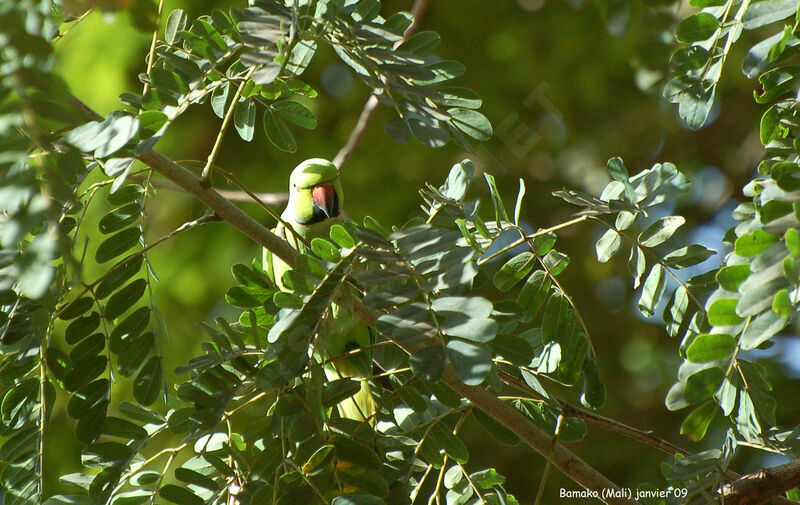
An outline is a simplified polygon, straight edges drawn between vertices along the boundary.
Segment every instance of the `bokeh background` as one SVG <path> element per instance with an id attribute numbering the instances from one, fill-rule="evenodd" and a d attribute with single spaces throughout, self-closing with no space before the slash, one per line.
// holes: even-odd
<path id="1" fill-rule="evenodd" d="M 481 171 L 492 172 L 511 203 L 520 177 L 528 188 L 522 217 L 531 228 L 552 226 L 568 219 L 573 210 L 549 194 L 565 187 L 597 194 L 608 181 L 605 161 L 621 155 L 632 174 L 661 161 L 671 161 L 692 178 L 694 190 L 673 209 L 688 218 L 682 240 L 702 243 L 722 252 L 693 270 L 693 274 L 714 267 L 724 251 L 720 238 L 731 224 L 730 212 L 741 197 L 739 188 L 752 176 L 762 153 L 757 131 L 761 110 L 750 97 L 755 84 L 742 77 L 739 67 L 747 40 L 736 45 L 718 91 L 721 106 L 712 113 L 713 122 L 699 132 L 688 131 L 678 120 L 675 108 L 660 98 L 659 87 L 674 42 L 668 32 L 680 11 L 656 11 L 635 1 L 617 11 L 603 2 L 524 0 L 430 0 L 419 30 L 435 30 L 443 36 L 438 55 L 465 63 L 468 72 L 455 83 L 475 89 L 485 101 L 481 111 L 491 120 L 496 135 L 469 154 L 453 144 L 434 150 L 413 141 L 406 145 L 394 144 L 382 130 L 392 111 L 379 109 L 354 155 L 342 169 L 347 213 L 355 219 L 370 214 L 386 225 L 399 225 L 418 213 L 418 190 L 426 181 L 439 185 L 452 164 L 470 156 Z M 585 224 L 562 231 L 557 247 L 572 258 L 562 279 L 587 322 L 608 390 L 608 403 L 600 413 L 647 430 L 695 452 L 720 443 L 727 428 L 718 419 L 703 442 L 695 443 L 678 434 L 685 412 L 667 412 L 663 399 L 677 372 L 679 339 L 669 339 L 658 320 L 646 321 L 634 311 L 635 299 L 623 254 L 606 264 L 596 262 L 593 243 L 604 230 Z M 154 295 L 169 332 L 161 347 L 169 373 L 198 352 L 206 334 L 194 323 L 222 315 L 235 320 L 237 314 L 224 303 L 224 292 L 234 283 L 229 268 L 236 263 L 250 263 L 259 253 L 258 247 L 229 226 L 214 223 L 182 235 L 154 249 L 150 256 L 157 278 Z M 307 103 L 320 121 L 316 131 L 295 130 L 299 147 L 296 154 L 279 152 L 257 130 L 255 140 L 246 144 L 230 128 L 217 161 L 255 192 L 283 192 L 291 168 L 308 157 L 334 157 L 354 126 L 369 91 L 328 48 L 321 49 L 304 77 L 320 94 Z M 133 28 L 127 11 L 112 14 L 94 11 L 57 41 L 58 70 L 75 94 L 102 114 L 121 108 L 119 93 L 142 91 L 137 75 L 144 71 L 150 36 Z M 644 481 L 664 487 L 658 464 L 667 457 L 656 450 L 590 425 L 587 438 L 571 447 L 619 485 L 633 487 Z M 508 478 L 507 487 L 522 503 L 533 503 L 545 460 L 526 448 L 501 446 L 468 422 L 463 432 L 472 450 L 468 469 L 492 466 Z M 157 146 L 174 160 L 205 160 L 221 123 L 206 104 L 193 107 Z M 779 400 L 778 422 L 798 423 L 800 402 L 786 401 L 800 391 L 800 354 L 796 335 L 785 335 L 774 348 L 761 352 Z M 147 237 L 151 241 L 205 212 L 202 204 L 178 192 L 161 188 L 149 202 Z M 46 460 L 50 492 L 58 489 L 57 476 L 79 468 L 79 448 L 62 405 L 58 406 L 48 445 L 53 455 Z M 243 2 L 204 0 L 166 0 L 164 17 L 174 8 L 184 8 L 191 19 L 215 8 L 243 7 Z M 736 471 L 745 471 L 781 461 L 745 447 L 734 462 Z M 575 490 L 579 487 L 554 470 L 549 479 L 543 503 L 557 503 L 560 488 Z M 411 0 L 384 0 L 383 15 L 411 8 Z M 246 210 L 271 225 L 268 215 L 255 204 L 242 204 Z M 489 196 L 479 179 L 471 191 L 474 197 Z M 122 399 L 130 390 L 122 380 L 114 393 Z M 94 224 L 104 210 L 100 204 L 89 213 Z M 563 390 L 565 397 L 577 402 L 578 392 Z M 86 272 L 88 280 L 102 272 Z M 575 498 L 568 503 L 593 503 Z M 235 190 L 220 180 L 219 187 Z"/>

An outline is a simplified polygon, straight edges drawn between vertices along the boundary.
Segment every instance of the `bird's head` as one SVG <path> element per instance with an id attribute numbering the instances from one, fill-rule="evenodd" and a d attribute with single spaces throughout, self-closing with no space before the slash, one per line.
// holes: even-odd
<path id="1" fill-rule="evenodd" d="M 288 218 L 300 224 L 308 225 L 323 221 L 340 215 L 343 203 L 343 196 L 337 168 L 330 161 L 318 158 L 313 158 L 300 163 L 291 173 L 289 187 Z"/>

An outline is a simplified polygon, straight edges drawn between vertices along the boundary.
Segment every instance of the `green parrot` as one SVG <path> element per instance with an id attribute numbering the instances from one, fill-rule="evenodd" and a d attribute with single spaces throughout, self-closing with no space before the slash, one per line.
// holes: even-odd
<path id="1" fill-rule="evenodd" d="M 289 184 L 289 200 L 280 218 L 293 229 L 288 231 L 282 222 L 278 224 L 274 232 L 300 252 L 307 252 L 307 246 L 295 236 L 302 236 L 307 242 L 316 237 L 328 237 L 331 226 L 342 221 L 343 194 L 338 171 L 334 164 L 325 159 L 315 158 L 300 163 L 291 173 Z M 320 340 L 324 347 L 320 354 L 323 359 L 333 358 L 325 368 L 326 375 L 330 381 L 343 377 L 360 378 L 361 386 L 358 392 L 338 405 L 339 414 L 343 417 L 360 421 L 367 420 L 374 425 L 375 406 L 367 378 L 371 372 L 371 355 L 368 351 L 337 357 L 341 354 L 356 348 L 370 345 L 372 339 L 369 328 L 337 304 L 333 304 L 329 318 L 325 321 L 320 331 Z M 263 252 L 262 264 L 269 277 L 283 290 L 288 290 L 282 277 L 291 267 L 265 248 Z M 343 288 L 342 296 L 358 296 L 354 287 L 348 285 Z"/>

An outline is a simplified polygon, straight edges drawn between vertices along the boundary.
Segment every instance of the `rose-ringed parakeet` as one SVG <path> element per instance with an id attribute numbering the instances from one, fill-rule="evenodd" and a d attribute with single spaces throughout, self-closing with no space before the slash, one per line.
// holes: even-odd
<path id="1" fill-rule="evenodd" d="M 295 236 L 300 235 L 308 242 L 317 237 L 327 238 L 332 225 L 342 221 L 341 214 L 343 202 L 343 195 L 337 168 L 330 161 L 316 158 L 304 161 L 292 171 L 289 183 L 289 200 L 280 218 L 293 229 L 288 231 L 282 222 L 278 224 L 275 233 L 300 252 L 307 252 L 307 246 Z M 371 371 L 371 354 L 367 351 L 336 357 L 350 350 L 369 345 L 371 341 L 370 329 L 337 304 L 333 304 L 328 317 L 320 328 L 320 341 L 324 348 L 320 354 L 323 359 L 333 358 L 325 368 L 328 379 L 333 380 L 343 377 L 361 378 L 361 389 L 353 396 L 341 402 L 337 407 L 342 417 L 361 421 L 367 419 L 374 424 L 374 402 L 367 379 Z M 265 248 L 262 261 L 266 272 L 282 290 L 288 290 L 283 280 L 283 274 L 292 268 Z M 345 285 L 342 292 L 343 296 L 357 296 L 356 291 L 351 285 Z"/>

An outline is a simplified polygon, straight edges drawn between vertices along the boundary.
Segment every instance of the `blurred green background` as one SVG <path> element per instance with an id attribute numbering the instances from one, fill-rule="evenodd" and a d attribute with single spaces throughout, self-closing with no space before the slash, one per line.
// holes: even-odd
<path id="1" fill-rule="evenodd" d="M 632 174 L 659 161 L 671 161 L 692 177 L 694 189 L 677 210 L 688 218 L 684 239 L 703 243 L 718 250 L 741 186 L 750 178 L 761 154 L 757 128 L 761 111 L 750 97 L 753 87 L 738 70 L 746 41 L 734 51 L 719 90 L 721 105 L 711 124 L 698 133 L 681 126 L 674 108 L 660 99 L 657 82 L 668 61 L 672 41 L 668 34 L 674 13 L 657 13 L 632 1 L 629 13 L 610 12 L 594 3 L 535 0 L 455 1 L 431 0 L 419 30 L 436 30 L 443 36 L 438 55 L 465 63 L 468 72 L 455 84 L 474 88 L 485 101 L 481 110 L 493 123 L 495 136 L 470 154 L 451 144 L 435 151 L 412 140 L 407 146 L 393 143 L 382 130 L 391 112 L 380 108 L 358 149 L 342 170 L 347 214 L 357 219 L 370 214 L 386 225 L 401 224 L 418 213 L 418 190 L 426 181 L 439 185 L 452 164 L 470 156 L 481 170 L 494 174 L 511 203 L 520 177 L 528 188 L 522 217 L 531 228 L 552 226 L 568 219 L 573 210 L 549 195 L 565 186 L 597 194 L 607 182 L 605 160 L 621 155 Z M 593 242 L 603 231 L 585 224 L 561 232 L 558 247 L 572 258 L 563 280 L 587 322 L 608 390 L 608 403 L 600 413 L 647 430 L 695 452 L 722 440 L 726 427 L 716 423 L 703 443 L 694 443 L 678 434 L 685 412 L 667 412 L 663 400 L 676 375 L 678 339 L 669 339 L 657 321 L 645 321 L 633 313 L 634 295 L 623 255 L 604 265 L 595 260 Z M 211 224 L 180 236 L 156 248 L 149 256 L 159 280 L 154 295 L 167 324 L 168 337 L 160 343 L 169 372 L 199 352 L 205 334 L 194 324 L 220 315 L 237 318 L 222 296 L 233 283 L 229 267 L 259 256 L 259 248 L 238 232 L 223 224 Z M 316 131 L 295 130 L 299 147 L 294 155 L 275 150 L 258 130 L 252 143 L 243 142 L 231 127 L 216 162 L 258 192 L 283 192 L 291 168 L 308 157 L 333 157 L 348 138 L 369 92 L 327 47 L 322 49 L 303 78 L 319 91 L 319 98 L 308 103 L 320 121 Z M 120 107 L 119 93 L 142 91 L 137 75 L 143 71 L 151 36 L 132 29 L 128 13 L 92 12 L 57 42 L 58 70 L 77 96 L 104 115 Z M 666 455 L 591 425 L 586 440 L 571 447 L 619 485 L 633 487 L 645 481 L 664 487 L 658 464 Z M 464 430 L 472 451 L 468 468 L 495 467 L 508 478 L 507 489 L 523 503 L 533 503 L 545 460 L 522 446 L 511 448 L 497 444 L 469 423 Z M 205 160 L 221 123 L 206 104 L 195 106 L 173 126 L 157 148 L 175 160 Z M 176 191 L 159 190 L 149 203 L 147 237 L 150 242 L 205 212 L 202 204 Z M 78 443 L 65 424 L 51 431 L 46 471 L 52 492 L 58 488 L 57 475 L 78 469 Z M 778 399 L 799 387 L 797 361 L 786 358 L 769 366 Z M 209 0 L 166 0 L 164 17 L 174 8 L 185 8 L 190 18 L 241 3 Z M 549 479 L 544 503 L 557 503 L 559 490 L 580 488 L 554 470 Z M 761 454 L 745 448 L 735 462 L 739 472 L 764 464 Z M 800 417 L 800 405 L 779 404 L 778 423 Z M 411 0 L 384 0 L 384 15 L 411 8 Z M 776 347 L 784 357 L 797 353 L 797 337 L 787 337 Z M 254 204 L 242 206 L 272 226 L 265 212 Z M 488 196 L 480 180 L 476 182 L 472 196 Z M 104 209 L 97 204 L 88 216 L 94 224 Z M 122 399 L 130 390 L 122 380 L 115 394 Z M 62 406 L 55 412 L 56 421 L 70 422 Z M 694 273 L 713 267 L 719 255 L 702 264 Z M 562 391 L 577 404 L 577 392 Z M 235 190 L 219 179 L 218 187 Z M 88 280 L 102 272 L 86 272 Z M 594 501 L 571 499 L 574 504 Z"/>

